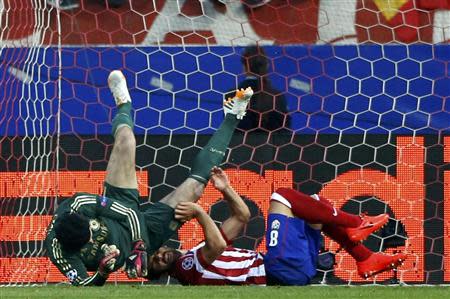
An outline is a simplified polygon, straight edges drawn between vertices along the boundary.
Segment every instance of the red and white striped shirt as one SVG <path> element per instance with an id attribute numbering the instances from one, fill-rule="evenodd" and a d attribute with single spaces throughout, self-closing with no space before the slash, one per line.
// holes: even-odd
<path id="1" fill-rule="evenodd" d="M 263 257 L 259 252 L 231 247 L 227 247 L 223 253 L 212 264 L 208 265 L 205 261 L 200 249 L 204 245 L 204 241 L 177 260 L 174 270 L 172 274 L 178 279 L 181 284 L 188 285 L 266 285 L 266 277 Z"/>

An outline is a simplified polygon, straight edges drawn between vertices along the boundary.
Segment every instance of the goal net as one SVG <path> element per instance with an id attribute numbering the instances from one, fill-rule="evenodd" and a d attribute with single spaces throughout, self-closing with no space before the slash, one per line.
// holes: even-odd
<path id="1" fill-rule="evenodd" d="M 450 1 L 396 0 L 354 0 L 252 1 L 248 0 L 62 1 L 58 9 L 41 0 L 0 0 L 0 285 L 24 285 L 67 281 L 48 260 L 43 244 L 47 227 L 58 204 L 78 191 L 101 193 L 107 162 L 112 148 L 111 121 L 116 107 L 105 82 L 110 71 L 120 68 L 126 76 L 133 101 L 134 111 L 139 189 L 142 203 L 160 200 L 186 178 L 193 158 L 223 120 L 222 102 L 226 94 L 244 84 L 259 82 L 249 113 L 235 133 L 223 165 L 234 187 L 245 199 L 252 213 L 251 219 L 234 245 L 265 252 L 264 230 L 270 194 L 278 187 L 293 187 L 307 194 L 320 194 L 345 211 L 372 215 L 387 212 L 390 216 L 389 224 L 363 243 L 374 252 L 408 252 L 409 258 L 396 272 L 390 271 L 365 281 L 358 276 L 356 264 L 344 250 L 327 238 L 323 239 L 315 283 L 330 284 L 393 283 L 441 284 L 450 282 L 450 134 L 450 81 L 449 77 Z M 218 223 L 226 219 L 228 211 L 218 192 L 208 185 L 200 203 Z M 188 249 L 203 239 L 201 228 L 194 222 L 184 225 L 169 245 Z M 128 281 L 122 271 L 110 276 L 110 281 Z M 259 52 L 250 54 L 252 45 L 259 45 Z"/>

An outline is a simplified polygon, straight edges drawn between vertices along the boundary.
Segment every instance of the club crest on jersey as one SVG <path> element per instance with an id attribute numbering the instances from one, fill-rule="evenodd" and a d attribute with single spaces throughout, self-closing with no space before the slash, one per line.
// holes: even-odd
<path id="1" fill-rule="evenodd" d="M 72 269 L 66 273 L 66 277 L 68 278 L 71 283 L 76 280 L 78 276 L 77 271 L 76 269 Z"/>
<path id="2" fill-rule="evenodd" d="M 100 224 L 96 219 L 92 219 L 89 221 L 89 225 L 92 231 L 95 232 L 99 230 L 100 228 Z"/>
<path id="3" fill-rule="evenodd" d="M 184 270 L 188 270 L 192 269 L 192 268 L 194 264 L 194 259 L 192 257 L 188 257 L 184 259 L 182 263 L 182 267 Z"/>
<path id="4" fill-rule="evenodd" d="M 280 222 L 278 220 L 274 220 L 271 225 L 271 229 L 274 230 L 278 230 L 280 226 Z"/>

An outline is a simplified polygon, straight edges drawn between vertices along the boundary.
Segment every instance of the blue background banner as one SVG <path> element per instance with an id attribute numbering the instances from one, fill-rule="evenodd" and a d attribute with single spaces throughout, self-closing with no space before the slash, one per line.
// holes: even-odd
<path id="1" fill-rule="evenodd" d="M 185 134 L 194 133 L 209 134 L 219 125 L 223 117 L 222 106 L 223 95 L 237 86 L 244 78 L 240 55 L 242 47 L 169 47 L 63 48 L 60 62 L 56 48 L 4 48 L 1 53 L 0 75 L 2 82 L 0 86 L 0 135 L 45 135 L 56 133 L 57 112 L 60 111 L 61 134 L 110 134 L 110 118 L 114 112 L 114 104 L 107 85 L 107 76 L 112 69 L 121 69 L 127 78 L 134 104 L 137 134 Z M 446 45 L 392 45 L 336 46 L 324 45 L 320 46 L 272 46 L 264 48 L 272 62 L 270 74 L 274 87 L 285 94 L 292 117 L 291 129 L 300 134 L 329 133 L 363 133 L 426 134 L 450 131 L 450 47 Z M 58 77 L 61 69 L 61 102 L 58 101 Z"/>

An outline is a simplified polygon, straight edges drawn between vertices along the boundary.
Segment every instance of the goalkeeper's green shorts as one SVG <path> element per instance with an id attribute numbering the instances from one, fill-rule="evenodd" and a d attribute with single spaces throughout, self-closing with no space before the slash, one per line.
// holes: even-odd
<path id="1" fill-rule="evenodd" d="M 159 248 L 175 234 L 178 229 L 181 225 L 180 221 L 175 220 L 174 215 L 175 213 L 173 208 L 163 203 L 158 202 L 150 204 L 141 207 L 141 212 L 143 213 L 149 237 L 150 245 L 147 251 L 151 254 L 155 252 Z"/>
<path id="2" fill-rule="evenodd" d="M 181 225 L 174 217 L 174 209 L 167 205 L 159 202 L 147 204 L 140 206 L 139 197 L 139 193 L 137 189 L 129 189 L 116 187 L 104 182 L 104 196 L 111 198 L 120 202 L 121 203 L 134 208 L 140 211 L 144 217 L 145 221 L 145 225 L 147 229 L 149 242 L 147 250 L 150 254 L 154 252 L 173 236 Z"/>
<path id="3" fill-rule="evenodd" d="M 123 188 L 116 187 L 106 182 L 104 182 L 104 188 L 103 195 L 107 197 L 115 200 L 129 207 L 131 207 L 137 210 L 139 209 L 140 202 L 139 199 L 139 193 L 137 189 L 133 189 Z"/>

